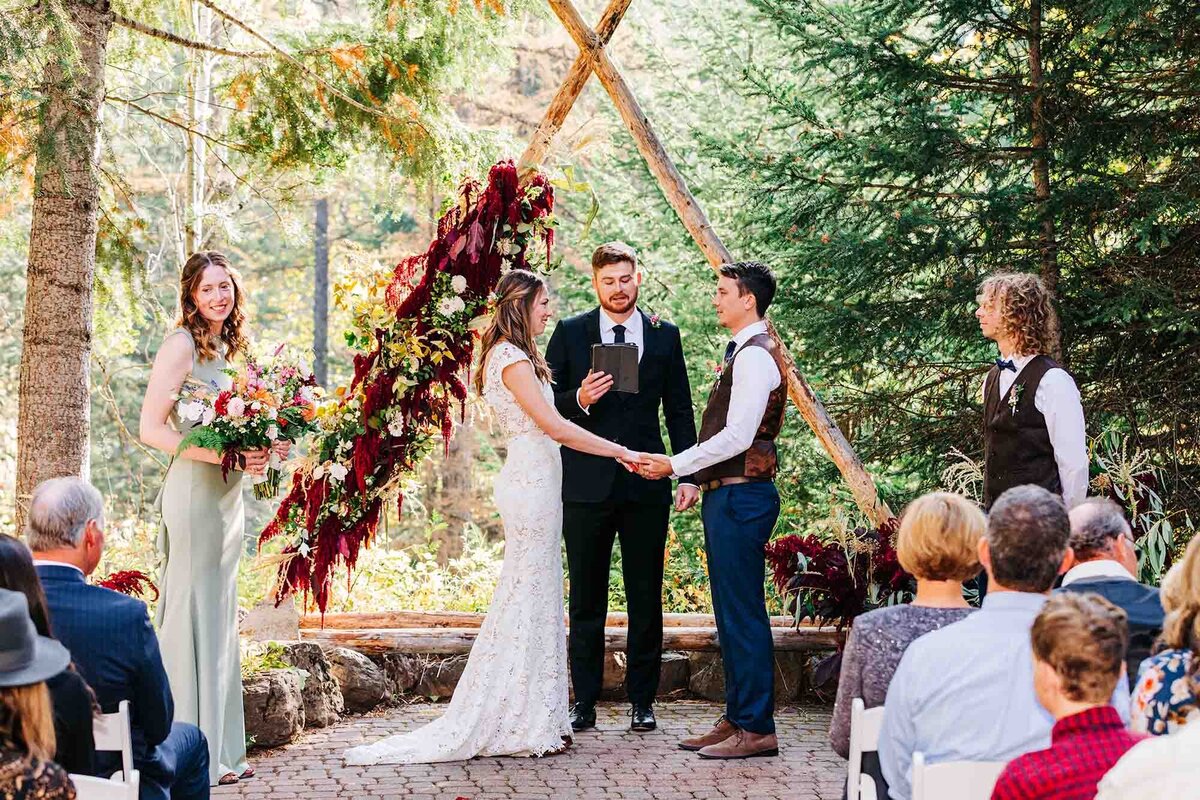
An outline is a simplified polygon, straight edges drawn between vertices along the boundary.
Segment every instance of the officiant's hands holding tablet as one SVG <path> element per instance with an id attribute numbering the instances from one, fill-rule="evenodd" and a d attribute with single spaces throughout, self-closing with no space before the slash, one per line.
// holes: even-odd
<path id="1" fill-rule="evenodd" d="M 577 395 L 577 399 L 581 408 L 585 410 L 605 395 L 612 388 L 614 381 L 612 376 L 603 372 L 589 371 L 587 375 L 582 382 Z"/>

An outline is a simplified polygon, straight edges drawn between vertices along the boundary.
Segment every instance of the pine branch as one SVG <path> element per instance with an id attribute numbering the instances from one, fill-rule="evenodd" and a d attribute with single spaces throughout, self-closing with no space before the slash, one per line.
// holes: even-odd
<path id="1" fill-rule="evenodd" d="M 368 106 L 354 99 L 333 85 L 327 80 L 284 49 L 242 21 L 222 9 L 210 0 L 195 0 L 222 18 L 265 44 L 268 48 L 300 71 L 314 80 L 336 97 L 363 112 L 385 119 L 391 119 L 406 124 L 412 123 L 432 139 L 432 134 L 415 115 L 409 119 L 402 119 L 379 109 Z"/>
<path id="2" fill-rule="evenodd" d="M 132 108 L 160 121 L 192 134 L 199 136 L 213 144 L 230 148 L 240 152 L 249 152 L 246 148 L 230 142 L 218 139 L 195 129 L 177 120 L 170 118 L 139 105 L 125 98 L 110 94 L 106 96 L 106 100 L 122 104 Z"/>
<path id="3" fill-rule="evenodd" d="M 121 26 L 158 39 L 190 49 L 238 58 L 247 59 L 263 59 L 271 57 L 269 53 L 261 51 L 238 51 L 189 39 L 170 32 L 159 29 L 114 13 L 114 22 Z"/>

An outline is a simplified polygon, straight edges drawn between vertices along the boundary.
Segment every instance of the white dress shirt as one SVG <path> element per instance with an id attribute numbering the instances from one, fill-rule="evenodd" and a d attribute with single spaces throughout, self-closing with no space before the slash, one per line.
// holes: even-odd
<path id="1" fill-rule="evenodd" d="M 1135 577 L 1129 573 L 1127 569 L 1117 561 L 1110 559 L 1097 559 L 1089 561 L 1078 563 L 1065 573 L 1062 580 L 1062 586 L 1066 586 L 1077 581 L 1101 578 L 1117 578 L 1136 581 Z"/>
<path id="2" fill-rule="evenodd" d="M 673 456 L 670 460 L 675 475 L 688 475 L 729 459 L 749 449 L 761 424 L 771 392 L 781 385 L 782 376 L 773 358 L 764 348 L 743 346 L 754 336 L 767 333 L 766 321 L 760 321 L 747 326 L 732 337 L 736 347 L 733 361 L 728 368 L 734 368 L 729 408 L 724 428 L 709 439 Z"/>
<path id="3" fill-rule="evenodd" d="M 1068 509 L 1087 496 L 1089 477 L 1089 463 L 1083 410 L 1079 390 L 1067 371 L 1054 367 L 1046 372 L 1040 382 L 1034 398 L 1035 407 L 1045 418 L 1048 435 L 1052 445 L 1062 487 L 1064 503 Z M 1003 402 L 1011 387 L 1024 368 L 1035 356 L 1031 355 L 1013 356 L 1005 354 L 1004 358 L 1013 361 L 1017 371 L 1003 369 L 999 371 L 999 395 Z M 986 378 L 980 394 L 986 393 Z"/>
<path id="4" fill-rule="evenodd" d="M 601 343 L 606 344 L 615 344 L 615 338 L 614 327 L 618 324 L 623 324 L 625 328 L 624 342 L 628 344 L 632 343 L 637 346 L 637 357 L 640 364 L 644 350 L 644 343 L 643 322 L 640 310 L 635 307 L 631 316 L 623 323 L 618 323 L 611 318 L 605 309 L 600 308 L 599 319 Z M 577 390 L 576 395 L 577 404 L 585 414 L 590 414 L 589 410 L 580 401 L 580 390 Z"/>

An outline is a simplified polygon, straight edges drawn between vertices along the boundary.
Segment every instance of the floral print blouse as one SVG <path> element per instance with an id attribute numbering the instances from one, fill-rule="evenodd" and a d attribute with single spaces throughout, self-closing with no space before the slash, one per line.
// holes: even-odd
<path id="1" fill-rule="evenodd" d="M 1186 649 L 1169 649 L 1152 656 L 1144 661 L 1140 668 L 1131 703 L 1131 727 L 1133 731 L 1148 733 L 1152 735 L 1165 735 L 1173 733 L 1186 724 L 1190 714 L 1200 709 L 1200 701 L 1194 693 L 1188 677 L 1193 653 Z"/>
<path id="2" fill-rule="evenodd" d="M 4 743 L 0 743 L 0 800 L 75 800 L 76 795 L 74 787 L 65 771 L 55 763 L 26 758 L 24 754 Z"/>

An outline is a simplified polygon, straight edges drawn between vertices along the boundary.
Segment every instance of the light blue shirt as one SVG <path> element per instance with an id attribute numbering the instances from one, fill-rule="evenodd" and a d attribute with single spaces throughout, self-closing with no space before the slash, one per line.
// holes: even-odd
<path id="1" fill-rule="evenodd" d="M 952 761 L 1008 761 L 1024 753 L 1049 747 L 1054 718 L 1039 704 L 1034 689 L 1030 628 L 1048 596 L 1021 592 L 999 592 L 986 595 L 980 610 L 962 620 L 916 639 L 906 650 L 890 684 L 885 703 L 884 722 L 878 743 L 881 766 L 892 800 L 910 800 L 912 753 L 922 751 L 928 764 Z M 1130 719 L 1128 681 L 1122 677 L 1113 696 L 1113 704 L 1126 722 Z"/>

